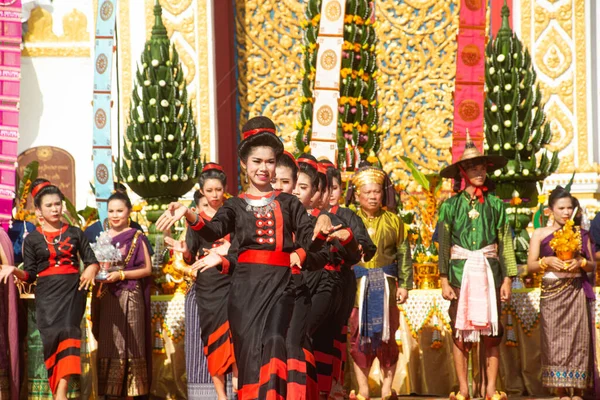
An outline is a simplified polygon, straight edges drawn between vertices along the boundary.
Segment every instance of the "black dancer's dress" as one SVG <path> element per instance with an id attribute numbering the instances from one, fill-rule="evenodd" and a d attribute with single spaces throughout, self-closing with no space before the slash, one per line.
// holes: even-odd
<path id="1" fill-rule="evenodd" d="M 239 400 L 274 398 L 286 398 L 287 388 L 287 367 L 286 338 L 294 303 L 294 294 L 290 264 L 290 253 L 294 251 L 296 242 L 305 250 L 299 254 L 305 254 L 312 242 L 313 228 L 305 209 L 295 196 L 275 191 L 260 197 L 245 194 L 228 199 L 208 223 L 201 219 L 190 228 L 206 240 L 215 241 L 231 233 L 235 233 L 237 245 L 237 258 L 230 256 L 223 258 L 222 273 L 232 274 L 228 308 L 228 315 L 239 373 L 239 387 L 238 396 Z"/>

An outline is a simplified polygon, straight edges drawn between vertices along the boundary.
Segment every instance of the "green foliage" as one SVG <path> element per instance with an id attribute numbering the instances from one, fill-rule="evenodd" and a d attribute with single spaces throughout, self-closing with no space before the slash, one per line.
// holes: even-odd
<path id="1" fill-rule="evenodd" d="M 350 170 L 358 166 L 360 161 L 366 160 L 375 165 L 380 165 L 377 156 L 381 143 L 380 136 L 377 94 L 377 82 L 378 72 L 376 54 L 377 37 L 372 21 L 374 13 L 374 3 L 366 0 L 347 0 L 344 28 L 344 43 L 342 49 L 342 55 L 338 126 L 337 129 L 338 165 Z M 308 0 L 305 12 L 306 20 L 303 24 L 305 31 L 303 47 L 303 77 L 300 90 L 301 111 L 295 143 L 299 153 L 306 151 L 312 138 L 312 125 L 314 95 L 313 91 L 315 78 L 318 46 L 317 41 L 322 0 Z"/>
<path id="2" fill-rule="evenodd" d="M 21 199 L 24 195 L 26 197 L 31 189 L 30 184 L 38 177 L 39 161 L 32 161 L 24 168 L 22 177 L 19 177 L 17 173 L 16 177 L 18 181 L 17 186 L 17 191 L 15 195 L 17 199 Z M 27 189 L 27 193 L 24 193 L 27 182 L 29 182 L 29 185 Z"/>
<path id="3" fill-rule="evenodd" d="M 63 218 L 69 223 L 67 224 L 73 225 L 79 227 L 81 227 L 81 221 L 79 217 L 79 215 L 75 207 L 71 201 L 66 197 L 65 196 L 64 202 L 66 210 L 63 211 Z"/>
<path id="4" fill-rule="evenodd" d="M 200 144 L 188 102 L 188 97 L 184 75 L 176 47 L 171 45 L 161 18 L 162 10 L 158 2 L 154 7 L 155 22 L 150 40 L 146 42 L 137 71 L 130 110 L 129 123 L 126 132 L 126 145 L 123 152 L 123 157 L 117 164 L 116 170 L 118 178 L 127 183 L 135 193 L 147 199 L 180 197 L 191 190 L 199 173 L 200 167 Z"/>
<path id="5" fill-rule="evenodd" d="M 535 183 L 544 179 L 557 170 L 559 164 L 558 153 L 552 153 L 545 148 L 551 139 L 551 131 L 543 110 L 544 106 L 529 52 L 509 26 L 510 11 L 505 4 L 502 10 L 502 26 L 496 38 L 488 42 L 486 50 L 486 64 L 485 79 L 487 91 L 484 114 L 485 122 L 485 149 L 488 154 L 501 155 L 509 159 L 507 166 L 497 172 L 491 177 L 497 184 L 497 195 L 504 199 L 510 199 L 515 189 L 524 200 L 523 206 L 534 207 L 537 203 L 537 188 Z"/>
<path id="6" fill-rule="evenodd" d="M 399 157 L 405 162 L 412 174 L 415 181 L 427 191 L 430 189 L 429 181 L 426 176 L 419 170 L 411 159 L 405 156 Z"/>

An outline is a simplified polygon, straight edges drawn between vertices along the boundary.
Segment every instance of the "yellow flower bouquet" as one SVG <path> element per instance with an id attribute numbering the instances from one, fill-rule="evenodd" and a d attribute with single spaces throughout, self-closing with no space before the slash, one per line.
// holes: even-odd
<path id="1" fill-rule="evenodd" d="M 572 259 L 581 251 L 582 244 L 581 234 L 579 228 L 580 227 L 574 228 L 574 220 L 568 220 L 562 228 L 554 232 L 553 238 L 550 242 L 550 246 L 554 251 L 559 259 L 564 261 Z"/>

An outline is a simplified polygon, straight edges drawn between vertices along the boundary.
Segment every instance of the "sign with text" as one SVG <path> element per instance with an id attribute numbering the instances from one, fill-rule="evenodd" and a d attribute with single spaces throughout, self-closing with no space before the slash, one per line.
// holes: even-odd
<path id="1" fill-rule="evenodd" d="M 39 161 L 38 178 L 43 178 L 48 180 L 59 188 L 65 196 L 74 204 L 76 200 L 76 193 L 75 162 L 70 153 L 63 149 L 51 146 L 40 146 L 26 150 L 18 156 L 18 172 L 19 176 L 23 176 L 23 171 L 30 162 L 35 161 Z M 26 209 L 33 210 L 33 201 L 30 195 L 28 199 Z"/>

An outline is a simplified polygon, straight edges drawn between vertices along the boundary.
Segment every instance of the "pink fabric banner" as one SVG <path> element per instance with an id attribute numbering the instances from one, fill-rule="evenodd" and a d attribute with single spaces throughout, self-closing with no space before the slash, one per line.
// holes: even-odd
<path id="1" fill-rule="evenodd" d="M 20 47 L 22 31 L 21 18 L 21 0 L 0 0 L 0 224 L 4 230 L 8 230 L 12 217 L 13 200 L 15 196 L 16 173 L 19 115 L 20 87 L 21 73 Z"/>
<path id="2" fill-rule="evenodd" d="M 481 150 L 483 146 L 483 125 L 485 68 L 486 20 L 486 0 L 461 0 L 461 8 L 459 14 L 459 32 L 457 38 L 458 49 L 457 53 L 455 91 L 454 96 L 454 122 L 452 148 L 452 163 L 456 162 L 462 155 L 464 148 L 467 128 L 476 146 Z"/>
<path id="3" fill-rule="evenodd" d="M 460 0 L 459 23 L 459 27 L 472 28 L 476 27 L 485 29 L 486 23 L 487 0 Z"/>
<path id="4" fill-rule="evenodd" d="M 485 82 L 485 48 L 486 38 L 483 31 L 477 30 L 466 30 L 458 36 L 458 48 L 456 64 L 457 64 L 456 73 L 456 83 L 480 83 L 482 86 Z"/>

